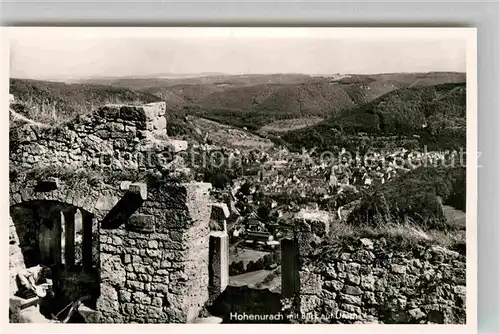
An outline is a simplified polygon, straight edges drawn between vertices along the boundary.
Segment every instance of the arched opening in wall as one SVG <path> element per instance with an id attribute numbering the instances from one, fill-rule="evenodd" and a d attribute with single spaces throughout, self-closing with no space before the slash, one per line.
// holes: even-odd
<path id="1" fill-rule="evenodd" d="M 50 268 L 49 280 L 51 280 L 54 299 L 51 308 L 55 311 L 65 307 L 68 303 L 84 296 L 89 296 L 88 307 L 94 307 L 99 293 L 99 249 L 98 224 L 93 214 L 83 209 L 63 202 L 40 200 L 35 200 L 21 203 L 10 207 L 10 214 L 17 238 L 11 238 L 19 243 L 17 248 L 21 252 L 24 264 L 10 265 L 11 277 L 17 275 L 23 267 L 27 269 L 39 266 Z M 19 296 L 29 298 L 29 292 L 17 283 L 17 290 L 13 292 Z"/>

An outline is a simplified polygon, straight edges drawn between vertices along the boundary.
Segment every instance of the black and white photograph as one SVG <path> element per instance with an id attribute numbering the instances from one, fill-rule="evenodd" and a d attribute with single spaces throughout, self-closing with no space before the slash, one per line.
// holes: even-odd
<path id="1" fill-rule="evenodd" d="M 50 28 L 12 28 L 8 54 L 9 167 L 9 322 L 45 324 L 214 324 L 467 325 L 475 311 L 475 218 L 476 132 L 475 69 L 475 28 Z"/>

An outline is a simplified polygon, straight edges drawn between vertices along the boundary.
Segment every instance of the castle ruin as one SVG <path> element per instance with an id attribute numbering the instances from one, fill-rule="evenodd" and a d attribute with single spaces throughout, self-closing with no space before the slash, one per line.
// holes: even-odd
<path id="1" fill-rule="evenodd" d="M 187 144 L 169 139 L 166 133 L 165 102 L 138 106 L 108 105 L 89 115 L 82 115 L 68 123 L 52 127 L 29 123 L 17 127 L 11 138 L 10 172 L 10 271 L 11 293 L 10 304 L 11 322 L 16 322 L 23 309 L 38 301 L 24 300 L 16 295 L 15 274 L 24 268 L 41 264 L 52 268 L 54 294 L 57 300 L 66 304 L 84 295 L 91 298 L 79 309 L 86 322 L 121 323 L 181 323 L 195 321 L 211 294 L 223 291 L 228 268 L 213 268 L 227 265 L 227 239 L 223 232 L 211 233 L 209 226 L 211 207 L 209 196 L 210 184 L 175 177 L 151 184 L 126 179 L 124 171 L 149 170 L 160 173 L 157 154 L 171 154 L 169 160 L 174 160 L 177 152 L 185 148 Z M 99 178 L 103 170 L 109 171 L 116 179 Z"/>

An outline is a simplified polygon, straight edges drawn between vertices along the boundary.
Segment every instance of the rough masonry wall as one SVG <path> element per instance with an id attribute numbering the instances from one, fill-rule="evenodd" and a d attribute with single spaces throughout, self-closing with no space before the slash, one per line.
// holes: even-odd
<path id="1" fill-rule="evenodd" d="M 16 273 L 26 268 L 25 267 L 24 259 L 21 248 L 20 243 L 13 220 L 9 216 L 9 259 L 10 277 L 9 281 L 10 291 L 13 292 L 17 291 L 16 280 Z"/>
<path id="2" fill-rule="evenodd" d="M 209 199 L 210 184 L 196 182 L 183 184 L 170 179 L 168 184 L 160 181 L 153 186 L 124 185 L 124 180 L 100 180 L 95 184 L 87 171 L 100 171 L 102 166 L 109 163 L 112 170 L 137 169 L 143 168 L 158 171 L 157 161 L 149 161 L 147 153 L 172 152 L 180 148 L 166 137 L 165 102 L 142 106 L 106 106 L 91 114 L 79 117 L 73 121 L 56 128 L 23 125 L 11 134 L 11 166 L 16 168 L 17 173 L 11 173 L 10 192 L 11 209 L 35 201 L 51 201 L 70 205 L 84 210 L 90 214 L 95 224 L 93 242 L 98 248 L 99 296 L 96 306 L 100 322 L 128 323 L 132 322 L 145 323 L 188 322 L 196 318 L 208 299 L 209 289 L 209 222 L 211 210 Z M 26 173 L 38 167 L 47 168 L 54 171 L 78 168 L 86 173 L 65 175 L 62 179 L 50 177 L 48 181 L 54 188 L 43 191 L 36 190 L 40 183 L 48 180 Z M 17 263 L 11 263 L 11 274 L 18 267 Z M 12 247 L 11 252 L 16 254 L 17 250 Z"/>
<path id="3" fill-rule="evenodd" d="M 209 247 L 208 243 L 210 210 L 208 193 L 209 184 L 164 185 L 157 189 L 148 189 L 148 198 L 135 214 L 131 216 L 125 224 L 113 229 L 101 229 L 100 239 L 101 273 L 101 294 L 96 308 L 101 314 L 101 322 L 124 323 L 181 323 L 193 320 L 197 317 L 204 304 L 208 299 L 208 265 Z"/>
<path id="4" fill-rule="evenodd" d="M 161 102 L 140 106 L 131 106 L 109 105 L 101 108 L 92 114 L 82 115 L 66 124 L 54 128 L 25 124 L 11 134 L 11 142 L 10 163 L 26 169 L 41 166 L 53 165 L 74 167 L 91 167 L 108 165 L 115 170 L 127 168 L 137 168 L 146 163 L 143 153 L 153 150 L 163 150 L 162 142 L 166 148 L 170 145 L 165 141 L 155 140 L 155 136 L 166 136 L 165 102 Z"/>
<path id="5" fill-rule="evenodd" d="M 332 256 L 314 254 L 311 243 L 320 241 L 318 236 L 304 229 L 299 235 L 300 268 L 299 273 L 300 281 L 299 322 L 312 323 L 426 323 L 465 324 L 465 308 L 466 280 L 465 255 L 436 246 L 419 245 L 403 247 L 395 243 L 389 244 L 385 238 L 372 239 L 364 238 L 348 241 L 349 246 Z"/>

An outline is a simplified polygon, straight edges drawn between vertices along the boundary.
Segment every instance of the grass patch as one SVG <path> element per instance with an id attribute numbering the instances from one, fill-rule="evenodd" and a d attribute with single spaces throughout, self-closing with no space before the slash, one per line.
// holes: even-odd
<path id="1" fill-rule="evenodd" d="M 100 106 L 107 104 L 140 104 L 163 101 L 160 97 L 145 92 L 135 91 L 124 88 L 101 85 L 79 84 L 67 84 L 60 82 L 55 82 L 21 79 L 10 79 L 10 93 L 14 95 L 17 102 L 13 107 L 15 111 L 35 121 L 48 124 L 60 124 L 72 119 L 79 115 L 90 113 Z"/>
<path id="2" fill-rule="evenodd" d="M 57 165 L 52 166 L 37 167 L 27 170 L 11 166 L 9 172 L 10 178 L 10 182 L 15 182 L 23 178 L 29 180 L 43 180 L 50 177 L 55 177 L 63 181 L 85 180 L 89 185 L 98 187 L 104 185 L 119 186 L 121 181 L 141 182 L 146 183 L 149 188 L 158 188 L 161 183 L 178 183 L 187 181 L 176 176 L 172 176 L 158 172 L 154 172 L 150 170 L 138 170 L 134 169 L 118 170 L 112 170 L 108 168 L 96 169 L 78 167 L 78 168 Z"/>
<path id="3" fill-rule="evenodd" d="M 376 185 L 362 192 L 360 204 L 349 214 L 348 222 L 360 226 L 366 226 L 375 225 L 379 226 L 395 224 L 399 222 L 411 221 L 424 230 L 437 229 L 445 230 L 450 228 L 442 205 L 447 204 L 464 211 L 466 195 L 465 187 L 466 177 L 465 168 L 459 167 L 455 168 L 433 167 L 420 167 L 394 180 L 383 185 Z"/>
<path id="4" fill-rule="evenodd" d="M 334 260 L 340 258 L 341 254 L 354 251 L 360 247 L 360 239 L 365 238 L 373 240 L 384 240 L 384 249 L 389 249 L 392 251 L 420 251 L 421 247 L 439 246 L 456 251 L 465 256 L 466 246 L 466 236 L 465 231 L 456 229 L 442 230 L 435 229 L 425 230 L 413 222 L 409 221 L 404 222 L 374 226 L 357 226 L 350 224 L 335 222 L 332 223 L 329 235 L 322 243 L 310 256 L 311 260 L 325 261 Z M 374 251 L 377 257 L 383 256 L 375 249 Z"/>

